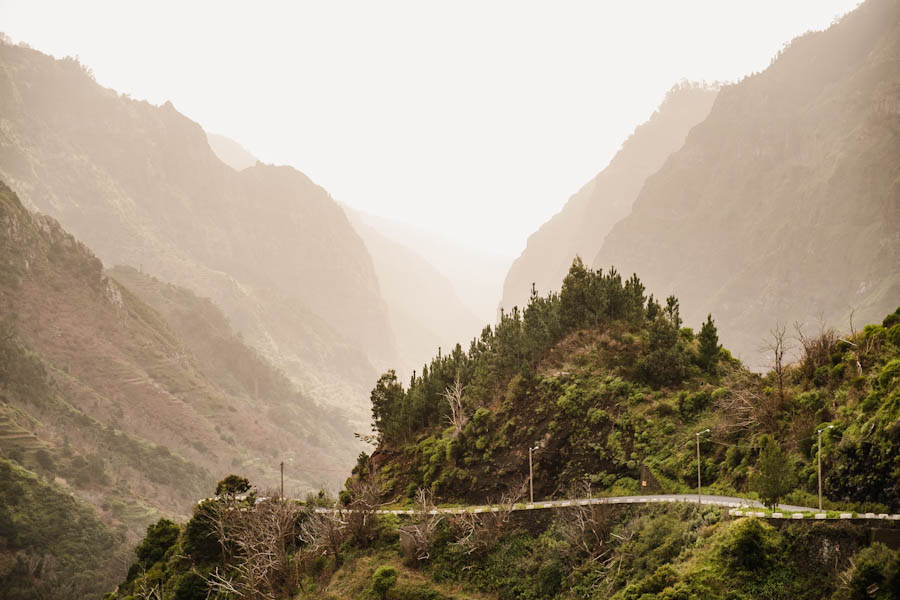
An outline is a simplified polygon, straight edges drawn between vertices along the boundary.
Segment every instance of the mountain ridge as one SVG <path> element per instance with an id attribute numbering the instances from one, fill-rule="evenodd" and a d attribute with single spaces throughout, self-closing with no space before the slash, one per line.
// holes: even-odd
<path id="1" fill-rule="evenodd" d="M 625 140 L 617 153 L 605 168 L 568 199 L 560 211 L 529 236 L 525 249 L 509 268 L 503 286 L 501 305 L 507 311 L 516 306 L 524 308 L 533 283 L 541 293 L 555 290 L 564 276 L 573 258 L 577 255 L 589 262 L 596 255 L 606 235 L 618 221 L 627 215 L 646 178 L 660 168 L 670 154 L 680 148 L 690 129 L 706 117 L 716 97 L 717 89 L 689 82 L 683 82 L 671 87 L 659 108 Z"/>
<path id="2" fill-rule="evenodd" d="M 897 184 L 900 149 L 898 114 L 900 82 L 900 5 L 890 0 L 871 0 L 823 32 L 811 32 L 794 40 L 761 72 L 722 88 L 708 118 L 693 129 L 683 147 L 645 184 L 630 213 L 610 231 L 592 264 L 641 272 L 649 289 L 659 294 L 676 293 L 691 308 L 684 316 L 694 322 L 710 311 L 719 318 L 723 341 L 757 370 L 765 365 L 758 332 L 794 322 L 807 323 L 822 318 L 828 326 L 847 327 L 849 306 L 855 308 L 855 323 L 872 321 L 890 310 L 900 292 L 896 266 L 900 261 L 900 188 Z"/>
<path id="3" fill-rule="evenodd" d="M 97 85 L 74 59 L 55 60 L 34 50 L 0 45 L 0 104 L 8 122 L 0 136 L 0 174 L 29 207 L 50 214 L 89 245 L 109 265 L 130 264 L 211 298 L 252 344 L 322 401 L 353 406 L 362 414 L 366 382 L 397 352 L 369 255 L 339 207 L 324 190 L 295 169 L 258 164 L 236 172 L 216 158 L 201 127 L 176 111 L 170 102 L 158 107 L 129 99 Z M 341 360 L 328 360 L 335 353 Z"/>

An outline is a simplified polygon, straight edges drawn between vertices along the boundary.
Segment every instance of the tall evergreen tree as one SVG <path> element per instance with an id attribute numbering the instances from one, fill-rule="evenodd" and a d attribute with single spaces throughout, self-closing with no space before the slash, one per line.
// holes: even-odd
<path id="1" fill-rule="evenodd" d="M 393 439 L 405 433 L 407 417 L 404 405 L 404 393 L 402 385 L 398 381 L 395 370 L 389 370 L 380 377 L 371 393 L 373 425 L 375 430 L 383 440 L 386 438 Z M 427 376 L 427 371 L 423 370 L 423 376 Z"/>
<path id="2" fill-rule="evenodd" d="M 718 342 L 717 330 L 710 314 L 702 325 L 700 333 L 698 337 L 699 341 L 699 355 L 698 360 L 700 367 L 713 375 L 716 371 L 718 358 L 721 347 Z"/>

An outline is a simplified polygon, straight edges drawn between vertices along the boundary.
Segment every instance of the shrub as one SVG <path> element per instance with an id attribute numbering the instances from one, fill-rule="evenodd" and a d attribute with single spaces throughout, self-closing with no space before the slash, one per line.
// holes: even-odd
<path id="1" fill-rule="evenodd" d="M 175 589 L 174 600 L 206 600 L 209 590 L 206 582 L 203 577 L 194 571 L 189 571 L 181 577 Z"/>
<path id="2" fill-rule="evenodd" d="M 155 524 L 148 525 L 147 529 L 147 533 L 145 537 L 135 550 L 140 564 L 142 565 L 144 569 L 148 569 L 154 564 L 162 559 L 166 553 L 177 541 L 179 534 L 179 530 L 178 526 L 168 519 L 161 519 Z"/>
<path id="3" fill-rule="evenodd" d="M 376 569 L 372 577 L 372 591 L 382 600 L 386 598 L 389 590 L 396 584 L 398 575 L 397 571 L 393 566 L 382 565 Z"/>
<path id="4" fill-rule="evenodd" d="M 221 556 L 221 548 L 216 537 L 211 513 L 213 509 L 212 501 L 206 501 L 195 507 L 193 516 L 185 526 L 183 538 L 183 548 L 186 553 L 191 556 L 196 563 L 201 564 L 213 563 L 219 560 Z"/>
<path id="5" fill-rule="evenodd" d="M 888 331 L 887 338 L 889 342 L 896 346 L 900 346 L 900 323 L 899 323 L 892 326 Z"/>
<path id="6" fill-rule="evenodd" d="M 851 598 L 856 599 L 867 599 L 873 597 L 867 590 L 877 587 L 879 592 L 876 598 L 897 598 L 900 591 L 900 558 L 884 544 L 876 542 L 871 546 L 862 550 L 856 555 L 850 581 Z"/>
<path id="7" fill-rule="evenodd" d="M 720 559 L 728 569 L 734 572 L 750 572 L 765 569 L 777 560 L 777 553 L 781 543 L 779 535 L 773 527 L 755 518 L 745 518 L 735 522 L 728 531 L 719 550 Z"/>
<path id="8" fill-rule="evenodd" d="M 813 377 L 813 383 L 818 387 L 822 387 L 827 385 L 829 379 L 830 371 L 829 367 L 826 365 L 822 365 L 815 370 Z"/>
<path id="9" fill-rule="evenodd" d="M 666 564 L 658 568 L 654 573 L 638 583 L 629 585 L 626 589 L 623 596 L 627 600 L 636 600 L 647 595 L 659 593 L 664 589 L 673 585 L 678 581 L 678 575 L 670 565 Z"/>
<path id="10" fill-rule="evenodd" d="M 234 474 L 230 474 L 218 483 L 215 492 L 217 496 L 228 495 L 235 495 L 247 492 L 250 488 L 250 484 L 248 479 Z"/>

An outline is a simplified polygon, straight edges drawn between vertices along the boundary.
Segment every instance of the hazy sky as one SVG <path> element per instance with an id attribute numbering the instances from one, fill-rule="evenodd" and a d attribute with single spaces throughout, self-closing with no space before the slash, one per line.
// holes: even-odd
<path id="1" fill-rule="evenodd" d="M 647 119 L 670 86 L 680 79 L 729 81 L 765 68 L 784 43 L 808 29 L 820 29 L 857 5 L 856 0 L 835 0 L 512 2 L 373 2 L 173 2 L 0 0 L 0 31 L 56 56 L 78 55 L 103 85 L 158 104 L 170 99 L 180 111 L 210 130 L 234 138 L 265 162 L 292 164 L 329 190 L 335 198 L 363 210 L 433 230 L 487 252 L 512 256 L 520 252 L 528 235 L 562 207 L 566 199 L 603 167 L 636 125 Z"/>

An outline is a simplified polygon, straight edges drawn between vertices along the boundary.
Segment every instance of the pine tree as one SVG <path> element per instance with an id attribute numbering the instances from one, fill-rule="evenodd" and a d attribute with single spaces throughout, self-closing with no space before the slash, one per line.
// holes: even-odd
<path id="1" fill-rule="evenodd" d="M 407 416 L 405 412 L 403 386 L 398 382 L 395 370 L 389 370 L 380 377 L 371 393 L 373 426 L 383 441 L 396 438 L 403 434 L 407 424 Z M 423 368 L 423 378 L 427 376 L 427 371 Z"/>
<path id="2" fill-rule="evenodd" d="M 710 314 L 707 319 L 703 324 L 699 336 L 699 353 L 698 362 L 700 366 L 710 374 L 715 374 L 719 355 L 721 347 L 718 343 L 718 339 L 717 330 Z"/>

